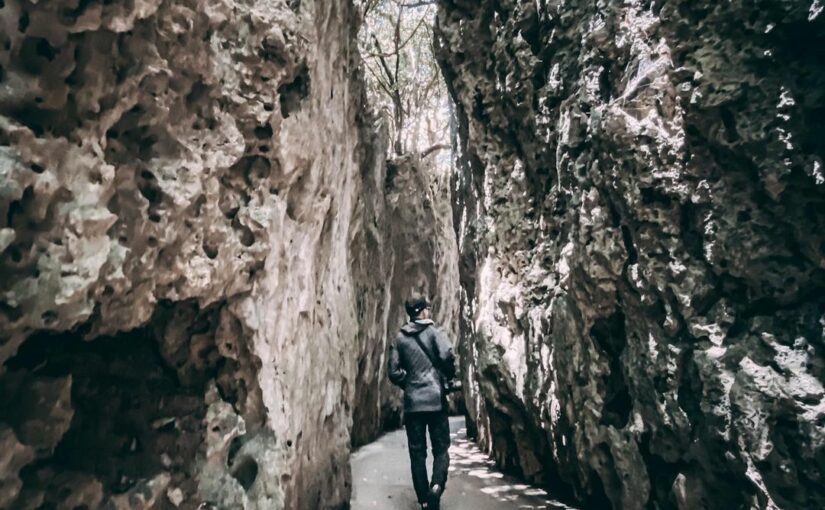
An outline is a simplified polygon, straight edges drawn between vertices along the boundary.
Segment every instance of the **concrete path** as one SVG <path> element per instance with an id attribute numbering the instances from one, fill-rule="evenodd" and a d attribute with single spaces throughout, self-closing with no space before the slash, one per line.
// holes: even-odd
<path id="1" fill-rule="evenodd" d="M 450 418 L 452 436 L 450 476 L 442 502 L 442 510 L 550 509 L 555 510 L 573 510 L 573 508 L 551 500 L 545 491 L 529 486 L 496 471 L 492 461 L 473 443 L 467 439 L 463 418 Z M 378 440 L 355 451 L 351 459 L 353 482 L 352 510 L 418 510 L 418 506 L 412 486 L 405 431 L 399 430 L 385 435 Z M 428 455 L 428 469 L 431 474 L 431 455 Z"/>

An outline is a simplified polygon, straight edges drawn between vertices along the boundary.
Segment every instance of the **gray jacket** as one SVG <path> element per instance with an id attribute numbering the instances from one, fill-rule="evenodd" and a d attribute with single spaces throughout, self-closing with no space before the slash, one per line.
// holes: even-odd
<path id="1" fill-rule="evenodd" d="M 390 381 L 404 390 L 404 412 L 415 412 L 438 411 L 443 409 L 444 394 L 443 390 L 442 377 L 450 379 L 455 377 L 455 360 L 449 340 L 444 332 L 436 328 L 432 320 L 418 320 L 408 323 L 402 327 L 391 348 L 388 368 Z M 424 346 L 439 366 L 435 369 L 414 338 L 416 332 Z"/>

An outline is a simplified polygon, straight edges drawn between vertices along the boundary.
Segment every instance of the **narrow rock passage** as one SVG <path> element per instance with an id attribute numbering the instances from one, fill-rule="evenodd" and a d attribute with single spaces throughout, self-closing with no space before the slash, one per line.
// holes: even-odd
<path id="1" fill-rule="evenodd" d="M 467 439 L 464 418 L 450 418 L 452 440 L 450 478 L 442 503 L 442 510 L 550 509 L 559 510 L 572 508 L 549 498 L 545 491 L 522 483 L 517 480 L 496 471 L 491 460 L 472 442 Z M 389 510 L 416 510 L 417 506 L 410 475 L 406 436 L 403 429 L 390 433 L 356 451 L 351 458 L 353 482 L 352 510 L 380 509 Z M 427 459 L 429 468 L 432 460 L 431 456 Z"/>

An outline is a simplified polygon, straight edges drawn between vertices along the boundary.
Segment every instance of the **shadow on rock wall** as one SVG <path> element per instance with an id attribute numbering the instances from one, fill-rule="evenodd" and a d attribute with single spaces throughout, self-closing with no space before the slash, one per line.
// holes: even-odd
<path id="1" fill-rule="evenodd" d="M 272 477 L 266 458 L 276 439 L 264 427 L 261 398 L 254 380 L 255 362 L 242 343 L 225 334 L 234 320 L 219 304 L 201 313 L 195 303 L 161 304 L 150 326 L 115 336 L 86 341 L 77 333 L 41 333 L 29 338 L 5 366 L 8 371 L 2 381 L 4 406 L 0 418 L 5 424 L 4 451 L 11 453 L 11 466 L 19 470 L 18 481 L 8 472 L 1 501 L 13 508 L 130 506 L 153 507 L 167 500 L 176 505 L 196 499 L 198 494 L 222 507 L 242 507 L 249 504 L 283 504 L 266 493 L 265 476 L 258 478 L 259 471 Z M 13 489 L 21 491 L 15 500 Z"/>
<path id="2" fill-rule="evenodd" d="M 459 113 L 463 168 L 454 177 L 462 293 L 462 350 L 470 414 L 480 438 L 502 465 L 550 485 L 593 508 L 817 508 L 825 505 L 823 342 L 825 271 L 825 203 L 822 132 L 825 74 L 820 49 L 825 41 L 825 18 L 817 2 L 665 2 L 442 2 L 438 17 L 437 53 Z"/>

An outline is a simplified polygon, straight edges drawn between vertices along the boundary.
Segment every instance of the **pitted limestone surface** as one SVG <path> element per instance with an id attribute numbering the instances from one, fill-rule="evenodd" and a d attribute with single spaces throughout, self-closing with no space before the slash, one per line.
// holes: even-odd
<path id="1" fill-rule="evenodd" d="M 571 1 L 510 2 L 457 0 L 440 2 L 437 49 L 448 85 L 458 105 L 463 165 L 454 182 L 463 302 L 461 351 L 473 426 L 501 464 L 559 489 L 595 508 L 814 508 L 825 506 L 825 410 L 823 325 L 825 321 L 825 179 L 821 113 L 825 104 L 825 73 L 819 49 L 825 44 L 825 20 L 821 2 Z"/>
<path id="2" fill-rule="evenodd" d="M 245 0 L 7 1 L 0 1 L 0 390 L 0 508 L 68 508 L 336 508 L 350 499 L 348 457 L 352 442 L 367 442 L 397 416 L 396 395 L 383 383 L 388 331 L 397 328 L 386 284 L 397 267 L 389 223 L 397 207 L 386 200 L 385 140 L 366 103 L 356 39 L 360 18 L 350 0 L 249 2 Z M 432 262 L 438 256 L 426 247 L 421 256 Z M 435 293 L 446 287 L 432 280 L 428 289 Z"/>

